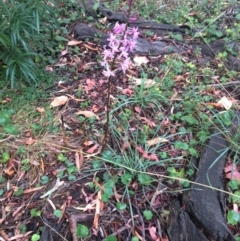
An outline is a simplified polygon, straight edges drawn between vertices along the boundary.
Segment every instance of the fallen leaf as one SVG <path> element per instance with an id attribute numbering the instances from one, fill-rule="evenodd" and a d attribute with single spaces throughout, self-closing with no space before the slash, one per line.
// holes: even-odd
<path id="1" fill-rule="evenodd" d="M 218 104 L 222 104 L 223 107 L 227 110 L 229 110 L 232 106 L 233 103 L 229 100 L 228 99 L 228 98 L 224 96 L 224 97 L 221 98 L 218 102 Z"/>
<path id="2" fill-rule="evenodd" d="M 231 179 L 231 180 L 234 179 L 240 181 L 240 173 L 239 172 L 234 170 L 234 171 L 231 172 L 226 174 L 226 178 Z"/>
<path id="3" fill-rule="evenodd" d="M 45 186 L 41 186 L 39 187 L 28 189 L 26 189 L 22 192 L 25 194 L 26 194 L 37 191 L 43 188 L 45 188 Z"/>
<path id="4" fill-rule="evenodd" d="M 153 240 L 157 240 L 158 236 L 157 238 L 156 231 L 156 227 L 150 227 L 149 230 L 150 235 Z"/>
<path id="5" fill-rule="evenodd" d="M 40 113 L 44 113 L 45 111 L 45 109 L 41 107 L 37 107 L 36 110 Z"/>
<path id="6" fill-rule="evenodd" d="M 100 107 L 99 106 L 94 104 L 92 107 L 92 111 L 94 112 L 98 112 L 100 109 Z"/>
<path id="7" fill-rule="evenodd" d="M 100 119 L 96 114 L 91 111 L 79 111 L 75 114 L 78 115 L 83 115 L 88 118 L 95 117 L 98 121 Z"/>
<path id="8" fill-rule="evenodd" d="M 31 145 L 35 143 L 37 141 L 33 139 L 32 138 L 31 136 L 30 138 L 26 139 L 25 139 L 24 143 L 27 145 Z"/>
<path id="9" fill-rule="evenodd" d="M 144 117 L 140 117 L 140 118 L 143 122 L 144 123 L 151 127 L 155 127 L 157 125 L 155 123 Z"/>
<path id="10" fill-rule="evenodd" d="M 149 140 L 146 142 L 148 146 L 156 145 L 157 144 L 162 143 L 166 143 L 170 141 L 165 138 L 161 137 L 156 137 L 156 138 Z"/>
<path id="11" fill-rule="evenodd" d="M 95 143 L 92 141 L 84 141 L 83 145 L 84 143 L 84 146 L 89 146 Z"/>
<path id="12" fill-rule="evenodd" d="M 102 191 L 100 190 L 99 189 L 96 201 L 96 206 L 94 218 L 93 225 L 94 229 L 97 230 L 99 229 L 99 217 L 101 210 L 101 203 Z"/>
<path id="13" fill-rule="evenodd" d="M 124 89 L 123 88 L 122 92 L 124 95 L 131 96 L 133 95 L 133 90 L 132 90 L 128 88 Z"/>
<path id="14" fill-rule="evenodd" d="M 92 154 L 96 151 L 94 150 L 97 150 L 99 146 L 100 145 L 96 144 L 94 146 L 87 150 L 87 153 Z"/>
<path id="15" fill-rule="evenodd" d="M 149 62 L 149 59 L 145 56 L 137 56 L 133 58 L 134 63 L 139 66 L 143 64 L 145 64 Z"/>
<path id="16" fill-rule="evenodd" d="M 136 106 L 135 105 L 134 109 L 137 113 L 141 113 L 141 111 L 140 107 Z"/>
<path id="17" fill-rule="evenodd" d="M 228 165 L 224 168 L 224 172 L 227 173 L 232 171 L 236 171 L 237 169 L 236 170 L 236 165 L 232 163 Z"/>
<path id="18" fill-rule="evenodd" d="M 149 154 L 140 146 L 138 146 L 137 149 L 142 155 L 142 157 L 149 160 L 158 161 L 158 158 L 156 154 L 155 153 L 151 154 Z"/>
<path id="19" fill-rule="evenodd" d="M 40 168 L 44 174 L 44 163 L 42 157 L 40 160 Z"/>
<path id="20" fill-rule="evenodd" d="M 53 72 L 54 71 L 53 67 L 49 66 L 46 66 L 45 70 L 46 68 L 46 71 Z"/>
<path id="21" fill-rule="evenodd" d="M 66 94 L 66 96 L 67 96 L 74 100 L 79 102 L 83 102 L 87 100 L 85 99 L 80 99 L 76 98 L 72 95 Z"/>
<path id="22" fill-rule="evenodd" d="M 225 177 L 228 179 L 236 179 L 240 181 L 240 174 L 238 170 L 236 165 L 233 163 L 232 163 L 228 165 L 224 168 L 224 171 L 226 175 Z"/>
<path id="23" fill-rule="evenodd" d="M 213 107 L 216 108 L 222 108 L 223 106 L 223 104 L 221 103 L 216 103 L 208 102 L 205 104 Z"/>
<path id="24" fill-rule="evenodd" d="M 132 81 L 134 83 L 138 86 L 145 86 L 143 87 L 147 88 L 151 87 L 157 84 L 153 79 L 148 79 L 140 78 L 132 77 L 128 75 L 127 75 Z"/>
<path id="25" fill-rule="evenodd" d="M 61 51 L 61 56 L 63 56 L 67 54 L 68 53 L 68 49 L 64 49 L 66 50 Z"/>
<path id="26" fill-rule="evenodd" d="M 184 80 L 185 80 L 185 77 L 182 75 L 178 75 L 174 77 L 174 80 L 177 82 Z"/>
<path id="27" fill-rule="evenodd" d="M 82 43 L 82 41 L 74 40 L 72 40 L 68 42 L 67 45 L 70 46 L 74 46 Z"/>
<path id="28" fill-rule="evenodd" d="M 51 107 L 55 107 L 60 106 L 65 104 L 69 99 L 67 96 L 57 96 L 59 97 L 55 97 L 53 101 L 52 101 L 50 105 Z"/>
<path id="29" fill-rule="evenodd" d="M 75 160 L 76 166 L 79 172 L 81 168 L 82 167 L 84 158 L 83 155 L 82 150 L 80 150 L 79 154 L 77 151 L 75 154 Z"/>
<path id="30" fill-rule="evenodd" d="M 14 171 L 13 166 L 9 166 L 11 167 L 6 168 L 4 171 L 5 174 L 9 176 L 11 176 L 15 173 L 15 169 Z"/>
<path id="31" fill-rule="evenodd" d="M 117 202 L 120 202 L 121 197 L 122 199 L 122 195 L 120 195 L 117 191 L 115 185 L 113 189 L 114 189 L 114 195 Z"/>

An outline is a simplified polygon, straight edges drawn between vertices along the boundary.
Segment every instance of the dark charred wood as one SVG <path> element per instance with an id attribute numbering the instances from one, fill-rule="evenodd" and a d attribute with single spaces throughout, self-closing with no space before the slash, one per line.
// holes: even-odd
<path id="1" fill-rule="evenodd" d="M 236 241 L 226 224 L 225 212 L 226 214 L 225 205 L 225 198 L 223 192 L 220 190 L 224 190 L 223 185 L 222 175 L 225 164 L 228 151 L 230 145 L 226 139 L 226 135 L 234 136 L 240 124 L 240 114 L 237 113 L 228 132 L 223 134 L 219 132 L 214 133 L 202 154 L 200 158 L 198 169 L 195 180 L 196 184 L 193 184 L 191 190 L 185 193 L 183 200 L 183 207 L 180 207 L 179 202 L 174 200 L 171 204 L 171 213 L 168 224 L 168 233 L 170 241 L 184 240 L 187 241 L 203 240 L 220 241 Z M 206 186 L 199 186 L 197 183 L 201 184 Z M 175 235 L 177 231 L 178 236 Z"/>

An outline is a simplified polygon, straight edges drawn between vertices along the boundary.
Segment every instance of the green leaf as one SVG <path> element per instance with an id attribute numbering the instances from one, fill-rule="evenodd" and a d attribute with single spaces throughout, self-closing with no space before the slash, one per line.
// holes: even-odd
<path id="1" fill-rule="evenodd" d="M 231 194 L 231 199 L 233 203 L 240 203 L 240 196 L 240 191 L 235 191 L 234 194 L 238 196 L 239 196 L 239 197 L 233 196 Z"/>
<path id="2" fill-rule="evenodd" d="M 5 125 L 8 121 L 8 119 L 4 118 L 6 117 L 0 116 L 0 125 Z M 1 113 L 0 112 L 0 114 L 1 114 Z"/>
<path id="3" fill-rule="evenodd" d="M 132 179 L 132 175 L 130 173 L 126 173 L 122 175 L 121 178 L 121 182 L 125 185 L 127 185 L 131 183 Z"/>
<path id="4" fill-rule="evenodd" d="M 78 225 L 76 229 L 76 236 L 79 238 L 87 238 L 89 234 L 89 230 L 87 226 L 79 224 Z"/>
<path id="5" fill-rule="evenodd" d="M 0 184 L 4 182 L 5 180 L 5 178 L 1 176 L 0 177 Z"/>
<path id="6" fill-rule="evenodd" d="M 132 237 L 131 241 L 139 241 L 138 237 L 134 236 L 135 237 Z"/>
<path id="7" fill-rule="evenodd" d="M 103 241 L 117 241 L 117 238 L 114 236 L 110 236 L 106 237 Z"/>
<path id="8" fill-rule="evenodd" d="M 121 211 L 125 210 L 127 206 L 125 203 L 118 202 L 116 205 L 116 208 Z"/>
<path id="9" fill-rule="evenodd" d="M 92 164 L 93 169 L 100 169 L 102 166 L 102 162 L 100 161 L 93 161 Z"/>
<path id="10" fill-rule="evenodd" d="M 182 117 L 181 116 L 181 120 L 186 122 L 191 125 L 198 125 L 199 124 L 198 120 L 191 115 L 187 115 Z"/>
<path id="11" fill-rule="evenodd" d="M 66 157 L 61 153 L 57 155 L 59 156 L 57 157 L 59 161 L 65 162 L 67 159 L 67 157 Z"/>
<path id="12" fill-rule="evenodd" d="M 192 170 L 191 168 L 187 170 L 186 173 L 188 176 L 192 176 L 195 172 L 193 168 Z"/>
<path id="13" fill-rule="evenodd" d="M 104 195 L 105 193 L 108 197 L 109 198 L 114 194 L 113 189 L 115 185 L 115 182 L 111 179 L 109 179 L 104 185 Z"/>
<path id="14" fill-rule="evenodd" d="M 16 126 L 15 126 L 11 124 L 8 124 L 4 126 L 4 131 L 9 134 L 14 134 L 18 131 L 17 130 Z"/>
<path id="15" fill-rule="evenodd" d="M 227 217 L 228 223 L 232 225 L 236 225 L 240 220 L 240 214 L 233 210 L 229 210 L 231 211 L 228 211 Z"/>
<path id="16" fill-rule="evenodd" d="M 57 35 L 55 38 L 55 40 L 59 42 L 63 41 L 68 42 L 68 39 L 65 38 L 61 36 Z"/>
<path id="17" fill-rule="evenodd" d="M 108 202 L 109 200 L 108 195 L 104 193 L 105 194 L 102 194 L 101 200 L 104 202 Z"/>
<path id="18" fill-rule="evenodd" d="M 17 191 L 16 191 L 12 194 L 17 197 L 21 196 L 23 193 L 23 188 L 22 187 L 18 187 Z"/>
<path id="19" fill-rule="evenodd" d="M 41 176 L 41 181 L 43 184 L 47 184 L 49 181 L 49 177 L 45 175 Z"/>
<path id="20" fill-rule="evenodd" d="M 53 211 L 55 212 L 53 214 L 58 218 L 62 217 L 62 211 L 57 209 Z"/>
<path id="21" fill-rule="evenodd" d="M 138 181 L 143 185 L 150 185 L 152 181 L 152 179 L 150 175 L 142 173 L 141 173 L 139 174 L 138 175 Z"/>
<path id="22" fill-rule="evenodd" d="M 41 215 L 41 211 L 36 209 L 37 208 L 32 208 L 30 211 L 31 218 L 32 217 L 40 217 Z"/>
<path id="23" fill-rule="evenodd" d="M 186 188 L 190 186 L 190 183 L 187 179 L 183 178 L 184 179 L 179 181 L 182 186 Z"/>
<path id="24" fill-rule="evenodd" d="M 38 234 L 33 234 L 31 238 L 31 241 L 36 241 L 40 240 L 40 235 Z"/>
<path id="25" fill-rule="evenodd" d="M 4 190 L 2 189 L 0 189 L 0 195 L 1 197 L 4 193 Z"/>
<path id="26" fill-rule="evenodd" d="M 187 143 L 180 141 L 176 141 L 174 145 L 176 149 L 188 150 L 189 149 L 189 145 Z"/>
<path id="27" fill-rule="evenodd" d="M 68 176 L 68 180 L 71 181 L 75 181 L 77 179 L 75 175 L 71 174 Z"/>
<path id="28" fill-rule="evenodd" d="M 59 170 L 61 171 L 58 171 L 56 176 L 59 178 L 63 177 L 64 173 L 64 170 Z"/>
<path id="29" fill-rule="evenodd" d="M 240 181 L 236 179 L 232 179 L 234 180 L 230 180 L 228 183 L 228 185 L 231 189 L 232 190 L 237 190 L 238 189 L 240 185 Z"/>
<path id="30" fill-rule="evenodd" d="M 74 165 L 73 165 L 67 168 L 68 175 L 69 174 L 76 173 L 78 170 L 76 166 Z"/>
<path id="31" fill-rule="evenodd" d="M 25 165 L 30 163 L 30 160 L 28 159 L 23 159 L 22 161 L 21 159 L 21 164 Z"/>
<path id="32" fill-rule="evenodd" d="M 8 162 L 10 158 L 10 154 L 8 152 L 4 152 L 2 155 L 2 159 L 0 159 L 0 163 L 7 163 Z"/>
<path id="33" fill-rule="evenodd" d="M 153 216 L 152 212 L 150 210 L 146 210 L 143 212 L 143 216 L 144 216 L 146 220 L 151 220 Z"/>
<path id="34" fill-rule="evenodd" d="M 24 224 L 21 224 L 19 227 L 21 235 L 22 234 L 26 233 L 27 229 L 26 225 Z"/>

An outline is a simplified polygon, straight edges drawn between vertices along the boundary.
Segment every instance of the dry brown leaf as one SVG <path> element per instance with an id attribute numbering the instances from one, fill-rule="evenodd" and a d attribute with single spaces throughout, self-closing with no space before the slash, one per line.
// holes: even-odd
<path id="1" fill-rule="evenodd" d="M 174 77 L 174 80 L 177 82 L 184 80 L 185 80 L 185 77 L 182 75 L 178 75 Z"/>
<path id="2" fill-rule="evenodd" d="M 46 110 L 42 107 L 37 107 L 36 110 L 40 113 L 44 113 L 45 111 Z"/>
<path id="3" fill-rule="evenodd" d="M 66 96 L 67 96 L 74 100 L 79 102 L 83 102 L 87 100 L 85 99 L 80 99 L 76 98 L 72 95 L 66 94 Z"/>
<path id="4" fill-rule="evenodd" d="M 44 173 L 44 163 L 42 157 L 40 160 L 40 167 L 43 173 Z"/>
<path id="5" fill-rule="evenodd" d="M 101 202 L 102 195 L 102 191 L 100 190 L 99 189 L 96 201 L 96 206 L 94 219 L 93 223 L 93 227 L 97 230 L 98 230 L 99 222 L 99 217 L 101 210 L 101 208 L 102 204 L 101 206 L 102 200 Z"/>
<path id="6" fill-rule="evenodd" d="M 149 61 L 149 59 L 145 56 L 136 56 L 136 58 L 135 56 L 133 60 L 135 64 L 139 66 L 143 64 L 147 64 Z"/>
<path id="7" fill-rule="evenodd" d="M 61 56 L 63 56 L 67 54 L 68 53 L 68 49 L 64 49 L 66 50 L 61 51 Z"/>
<path id="8" fill-rule="evenodd" d="M 96 114 L 91 111 L 79 111 L 75 114 L 78 115 L 83 115 L 88 118 L 95 117 L 98 121 L 100 119 Z"/>
<path id="9" fill-rule="evenodd" d="M 33 137 L 31 137 L 26 139 L 25 139 L 24 143 L 27 145 L 31 145 L 35 143 L 37 141 L 31 138 Z"/>
<path id="10" fill-rule="evenodd" d="M 74 40 L 72 40 L 68 42 L 67 45 L 70 46 L 74 46 L 82 43 L 82 41 Z"/>
<path id="11" fill-rule="evenodd" d="M 115 185 L 113 189 L 114 189 L 114 193 L 115 199 L 118 201 L 116 202 L 120 202 L 120 201 L 122 197 L 122 195 L 120 195 L 117 191 Z"/>
<path id="12" fill-rule="evenodd" d="M 156 137 L 156 138 L 149 140 L 146 142 L 148 146 L 156 145 L 157 144 L 162 143 L 166 143 L 170 141 L 165 138 L 161 137 Z"/>
<path id="13" fill-rule="evenodd" d="M 100 147 L 98 146 L 100 145 L 96 144 L 94 146 L 87 150 L 87 153 L 92 154 Z M 99 151 L 98 149 L 97 153 Z"/>
<path id="14" fill-rule="evenodd" d="M 55 97 L 53 101 L 52 101 L 50 105 L 51 107 L 55 107 L 60 106 L 65 104 L 69 99 L 67 96 L 57 96 L 59 97 Z"/>
<path id="15" fill-rule="evenodd" d="M 89 146 L 95 143 L 92 141 L 86 141 L 88 140 L 84 141 L 83 145 L 84 143 L 84 146 Z"/>
<path id="16" fill-rule="evenodd" d="M 223 106 L 223 104 L 222 103 L 218 103 L 208 102 L 205 104 L 213 107 L 216 108 L 222 108 Z"/>
<path id="17" fill-rule="evenodd" d="M 75 160 L 76 166 L 78 170 L 79 172 L 81 168 L 82 167 L 84 158 L 83 155 L 82 150 L 79 151 L 81 152 L 76 152 L 75 155 Z"/>
<path id="18" fill-rule="evenodd" d="M 146 88 L 152 87 L 153 86 L 157 84 L 153 79 L 145 79 L 139 78 L 128 76 L 132 81 L 134 83 L 138 86 L 142 85 Z"/>
<path id="19" fill-rule="evenodd" d="M 156 227 L 153 227 L 153 226 L 149 228 L 149 232 L 151 237 L 153 240 L 157 240 L 158 236 L 157 238 L 156 231 Z"/>
<path id="20" fill-rule="evenodd" d="M 24 190 L 23 193 L 26 194 L 37 191 L 45 187 L 46 186 L 42 186 L 34 188 Z"/>
<path id="21" fill-rule="evenodd" d="M 5 174 L 9 176 L 11 176 L 15 173 L 15 169 L 14 171 L 13 166 L 9 166 L 11 167 L 6 168 L 4 171 Z"/>
<path id="22" fill-rule="evenodd" d="M 223 107 L 227 110 L 229 110 L 232 106 L 233 102 L 232 104 L 232 101 L 231 101 L 226 97 L 225 96 L 221 98 L 218 102 L 218 104 L 222 104 Z"/>

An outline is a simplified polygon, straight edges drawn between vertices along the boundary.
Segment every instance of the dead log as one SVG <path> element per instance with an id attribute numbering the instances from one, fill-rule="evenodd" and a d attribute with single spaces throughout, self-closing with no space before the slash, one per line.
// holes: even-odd
<path id="1" fill-rule="evenodd" d="M 207 57 L 214 58 L 218 53 L 230 50 L 235 55 L 228 55 L 225 65 L 228 69 L 232 69 L 238 71 L 240 70 L 240 60 L 238 57 L 240 53 L 240 46 L 239 41 L 230 42 L 226 42 L 222 40 L 218 40 L 215 42 L 208 44 L 205 43 L 201 44 L 196 44 L 189 42 L 185 42 L 168 39 L 165 37 L 171 33 L 185 35 L 190 31 L 193 32 L 197 32 L 197 29 L 192 29 L 186 25 L 178 26 L 167 24 L 158 23 L 158 22 L 140 18 L 135 21 L 128 24 L 131 27 L 138 27 L 141 31 L 150 30 L 157 36 L 161 38 L 161 41 L 149 41 L 143 38 L 139 38 L 137 42 L 137 46 L 133 54 L 135 54 L 152 56 L 167 55 L 165 54 L 190 52 L 199 49 L 201 54 L 204 58 Z M 93 0 L 85 1 L 86 12 L 93 17 L 97 19 L 99 16 L 107 18 L 109 22 L 113 23 L 117 22 L 126 23 L 127 19 L 124 13 L 113 11 L 100 4 L 98 4 Z M 101 46 L 108 45 L 108 40 L 107 42 L 108 35 L 97 30 L 83 23 L 77 23 L 73 28 L 74 35 L 76 39 L 84 40 L 88 39 L 92 41 L 96 38 L 96 33 L 103 36 L 98 41 Z M 82 9 L 84 7 L 81 0 L 78 4 Z"/>
<path id="2" fill-rule="evenodd" d="M 224 194 L 220 191 L 210 188 L 212 187 L 220 190 L 224 190 L 224 186 L 222 178 L 223 169 L 225 165 L 229 147 L 229 144 L 226 138 L 226 135 L 233 135 L 237 130 L 240 124 L 240 113 L 237 113 L 228 132 L 223 134 L 219 132 L 213 134 L 206 148 L 201 155 L 195 182 L 209 187 L 200 186 L 196 184 L 193 184 L 191 190 L 184 195 L 183 202 L 183 207 L 180 207 L 179 202 L 173 201 L 170 206 L 172 211 L 168 223 L 168 233 L 170 241 L 175 241 L 179 240 L 192 241 L 198 240 L 199 232 L 205 237 L 200 240 L 229 241 L 236 241 L 226 224 L 225 211 L 225 201 Z M 183 239 L 179 239 L 175 234 L 176 229 L 177 230 L 179 237 L 184 237 Z"/>

